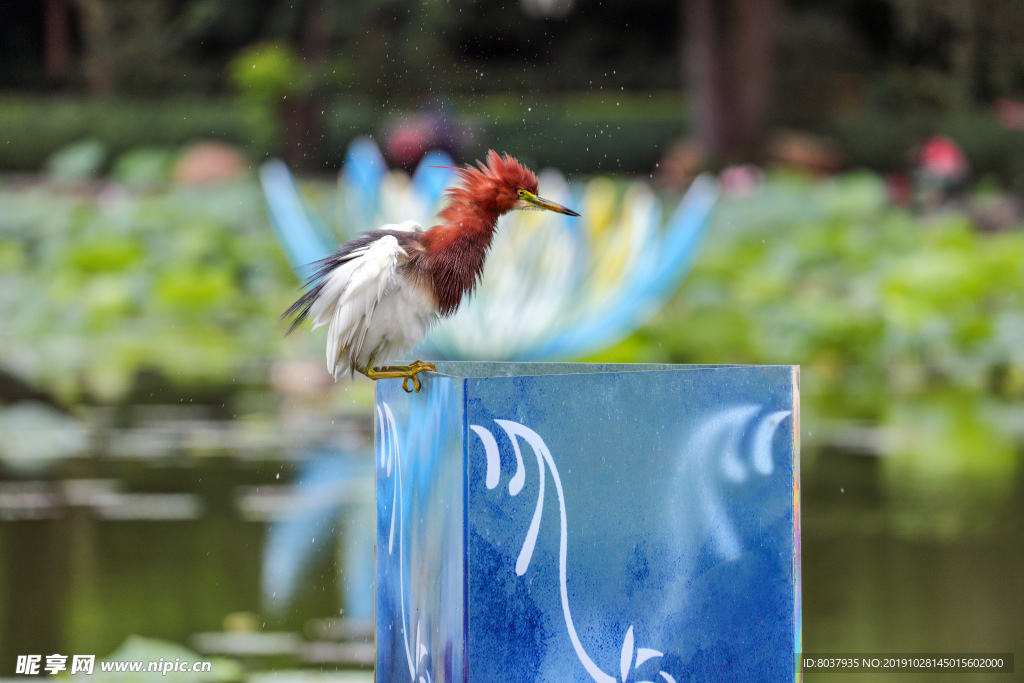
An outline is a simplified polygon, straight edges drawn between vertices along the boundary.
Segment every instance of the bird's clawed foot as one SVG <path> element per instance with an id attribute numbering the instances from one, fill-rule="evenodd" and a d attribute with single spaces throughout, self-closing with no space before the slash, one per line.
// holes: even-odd
<path id="1" fill-rule="evenodd" d="M 409 382 L 411 378 L 416 394 L 422 389 L 422 383 L 417 376 L 421 372 L 425 371 L 436 372 L 434 364 L 417 360 L 408 365 L 384 366 L 377 368 L 370 367 L 364 374 L 372 380 L 391 378 L 403 378 L 402 388 L 409 394 L 414 390 L 409 388 Z"/>

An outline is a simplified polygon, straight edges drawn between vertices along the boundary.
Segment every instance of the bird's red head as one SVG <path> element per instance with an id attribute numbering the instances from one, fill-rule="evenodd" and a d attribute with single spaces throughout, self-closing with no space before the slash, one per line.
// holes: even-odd
<path id="1" fill-rule="evenodd" d="M 547 210 L 572 216 L 580 215 L 563 206 L 537 196 L 538 180 L 534 173 L 508 154 L 501 155 L 490 149 L 486 163 L 478 162 L 478 169 L 471 166 L 457 169 L 460 183 L 447 191 L 448 205 L 439 216 L 445 224 L 466 227 L 481 225 L 492 229 L 498 216 L 514 209 L 530 209 Z"/>
<path id="2" fill-rule="evenodd" d="M 430 280 L 441 314 L 446 315 L 455 311 L 464 295 L 471 291 L 479 279 L 487 251 L 491 243 L 499 216 L 514 209 L 529 208 L 548 210 L 573 216 L 578 214 L 562 206 L 537 196 L 538 180 L 534 173 L 507 154 L 502 156 L 492 150 L 488 152 L 486 163 L 479 163 L 477 168 L 467 166 L 457 170 L 461 182 L 447 191 L 447 206 L 438 214 L 439 224 L 420 237 L 424 253 L 421 262 L 425 279 Z"/>
<path id="3" fill-rule="evenodd" d="M 461 184 L 448 192 L 451 200 L 469 199 L 483 209 L 500 215 L 521 206 L 522 202 L 519 192 L 524 191 L 536 196 L 538 189 L 538 180 L 534 173 L 508 154 L 500 155 L 493 150 L 489 150 L 486 162 L 478 162 L 479 169 L 469 166 L 458 170 Z"/>

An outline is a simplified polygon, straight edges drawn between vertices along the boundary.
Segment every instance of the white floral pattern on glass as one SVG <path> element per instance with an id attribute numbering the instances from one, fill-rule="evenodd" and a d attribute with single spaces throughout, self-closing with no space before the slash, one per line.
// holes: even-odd
<path id="1" fill-rule="evenodd" d="M 536 544 L 543 512 L 546 476 L 545 467 L 550 474 L 555 487 L 559 503 L 560 525 L 559 566 L 559 586 L 563 615 L 570 640 L 577 657 L 591 678 L 598 683 L 616 683 L 616 678 L 602 670 L 587 653 L 576 631 L 569 603 L 567 587 L 567 515 L 561 479 L 551 453 L 541 436 L 528 427 L 513 421 L 496 419 L 495 423 L 500 426 L 510 440 L 517 461 L 516 471 L 510 481 L 509 495 L 517 496 L 525 481 L 525 470 L 519 442 L 520 438 L 530 445 L 537 459 L 539 476 L 538 497 L 534 513 L 515 566 L 516 575 L 522 576 L 527 572 Z M 471 425 L 471 429 L 482 439 L 487 460 L 485 484 L 489 489 L 495 488 L 499 479 L 500 457 L 496 440 L 489 430 L 479 425 Z M 624 638 L 620 661 L 621 682 L 626 683 L 634 666 L 634 633 L 631 625 Z M 664 656 L 660 651 L 641 647 L 636 652 L 636 667 L 653 658 Z M 663 671 L 659 674 L 669 683 L 675 683 L 672 676 Z"/>
<path id="2" fill-rule="evenodd" d="M 616 683 L 616 678 L 600 668 L 587 652 L 579 638 L 572 616 L 567 592 L 567 515 L 561 479 L 553 457 L 542 437 L 535 431 L 518 422 L 495 418 L 496 423 L 509 438 L 516 460 L 516 469 L 509 483 L 509 496 L 517 496 L 524 486 L 526 473 L 519 439 L 528 443 L 536 456 L 538 467 L 538 499 L 515 566 L 516 575 L 523 576 L 527 572 L 535 549 L 544 507 L 546 472 L 550 473 L 558 497 L 560 520 L 559 565 L 559 585 L 562 609 L 568 635 L 577 657 L 591 678 L 598 683 Z M 776 429 L 792 411 L 776 411 L 758 420 L 761 410 L 757 405 L 741 405 L 724 410 L 710 417 L 687 443 L 687 450 L 704 463 L 716 452 L 721 453 L 719 464 L 723 477 L 734 482 L 742 482 L 753 471 L 764 476 L 773 472 L 771 445 Z M 717 533 L 715 540 L 720 554 L 725 559 L 732 559 L 743 550 L 723 511 L 711 500 L 710 491 L 704 490 L 703 507 Z M 663 652 L 650 648 L 635 648 L 634 628 L 631 624 L 624 636 L 619 661 L 620 682 L 626 683 L 637 669 L 647 662 L 664 656 Z M 497 439 L 489 429 L 480 425 L 470 425 L 470 429 L 479 436 L 484 448 L 486 461 L 485 486 L 491 491 L 499 485 L 501 460 Z M 741 444 L 745 431 L 753 421 L 757 421 L 750 447 L 751 452 L 749 465 L 741 456 Z M 663 683 L 676 683 L 675 677 L 661 669 L 658 674 Z M 648 680 L 635 683 L 654 683 Z"/>

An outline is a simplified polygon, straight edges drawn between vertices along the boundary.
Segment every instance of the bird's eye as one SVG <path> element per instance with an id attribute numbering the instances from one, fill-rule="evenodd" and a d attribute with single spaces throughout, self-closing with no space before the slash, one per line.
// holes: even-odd
<path id="1" fill-rule="evenodd" d="M 523 198 L 527 195 L 526 194 L 525 190 L 519 189 L 517 192 L 518 197 Z"/>

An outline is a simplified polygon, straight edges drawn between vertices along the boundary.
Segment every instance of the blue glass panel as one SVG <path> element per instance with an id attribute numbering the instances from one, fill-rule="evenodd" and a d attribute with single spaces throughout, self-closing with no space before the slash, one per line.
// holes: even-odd
<path id="1" fill-rule="evenodd" d="M 378 383 L 379 396 L 410 405 L 429 404 L 437 393 L 448 395 L 448 428 L 461 432 L 462 454 L 443 456 L 465 485 L 465 494 L 449 499 L 465 505 L 464 524 L 446 508 L 448 535 L 465 533 L 462 599 L 464 646 L 452 646 L 467 667 L 430 680 L 597 681 L 792 680 L 799 635 L 799 564 L 796 451 L 797 391 L 794 367 L 701 366 L 615 366 L 454 363 L 439 365 L 440 371 L 462 375 L 462 393 L 449 389 L 460 380 L 430 376 L 420 395 L 395 394 L 396 381 Z M 394 593 L 394 576 L 378 569 L 379 593 Z M 391 679 L 378 668 L 378 680 L 411 681 L 409 669 Z M 425 428 L 417 419 L 397 423 L 413 432 Z M 397 626 L 382 621 L 386 612 L 378 611 L 378 633 Z M 378 641 L 379 660 L 394 642 Z M 378 504 L 379 515 L 390 510 L 386 501 Z M 430 498 L 436 491 L 423 488 L 418 494 Z M 413 577 L 423 570 L 412 564 L 408 570 Z"/>
<path id="2" fill-rule="evenodd" d="M 462 681 L 465 664 L 464 518 L 463 381 L 434 376 L 429 391 L 409 395 L 402 390 L 400 382 L 377 383 L 375 436 L 377 477 L 377 681 L 426 681 Z"/>

